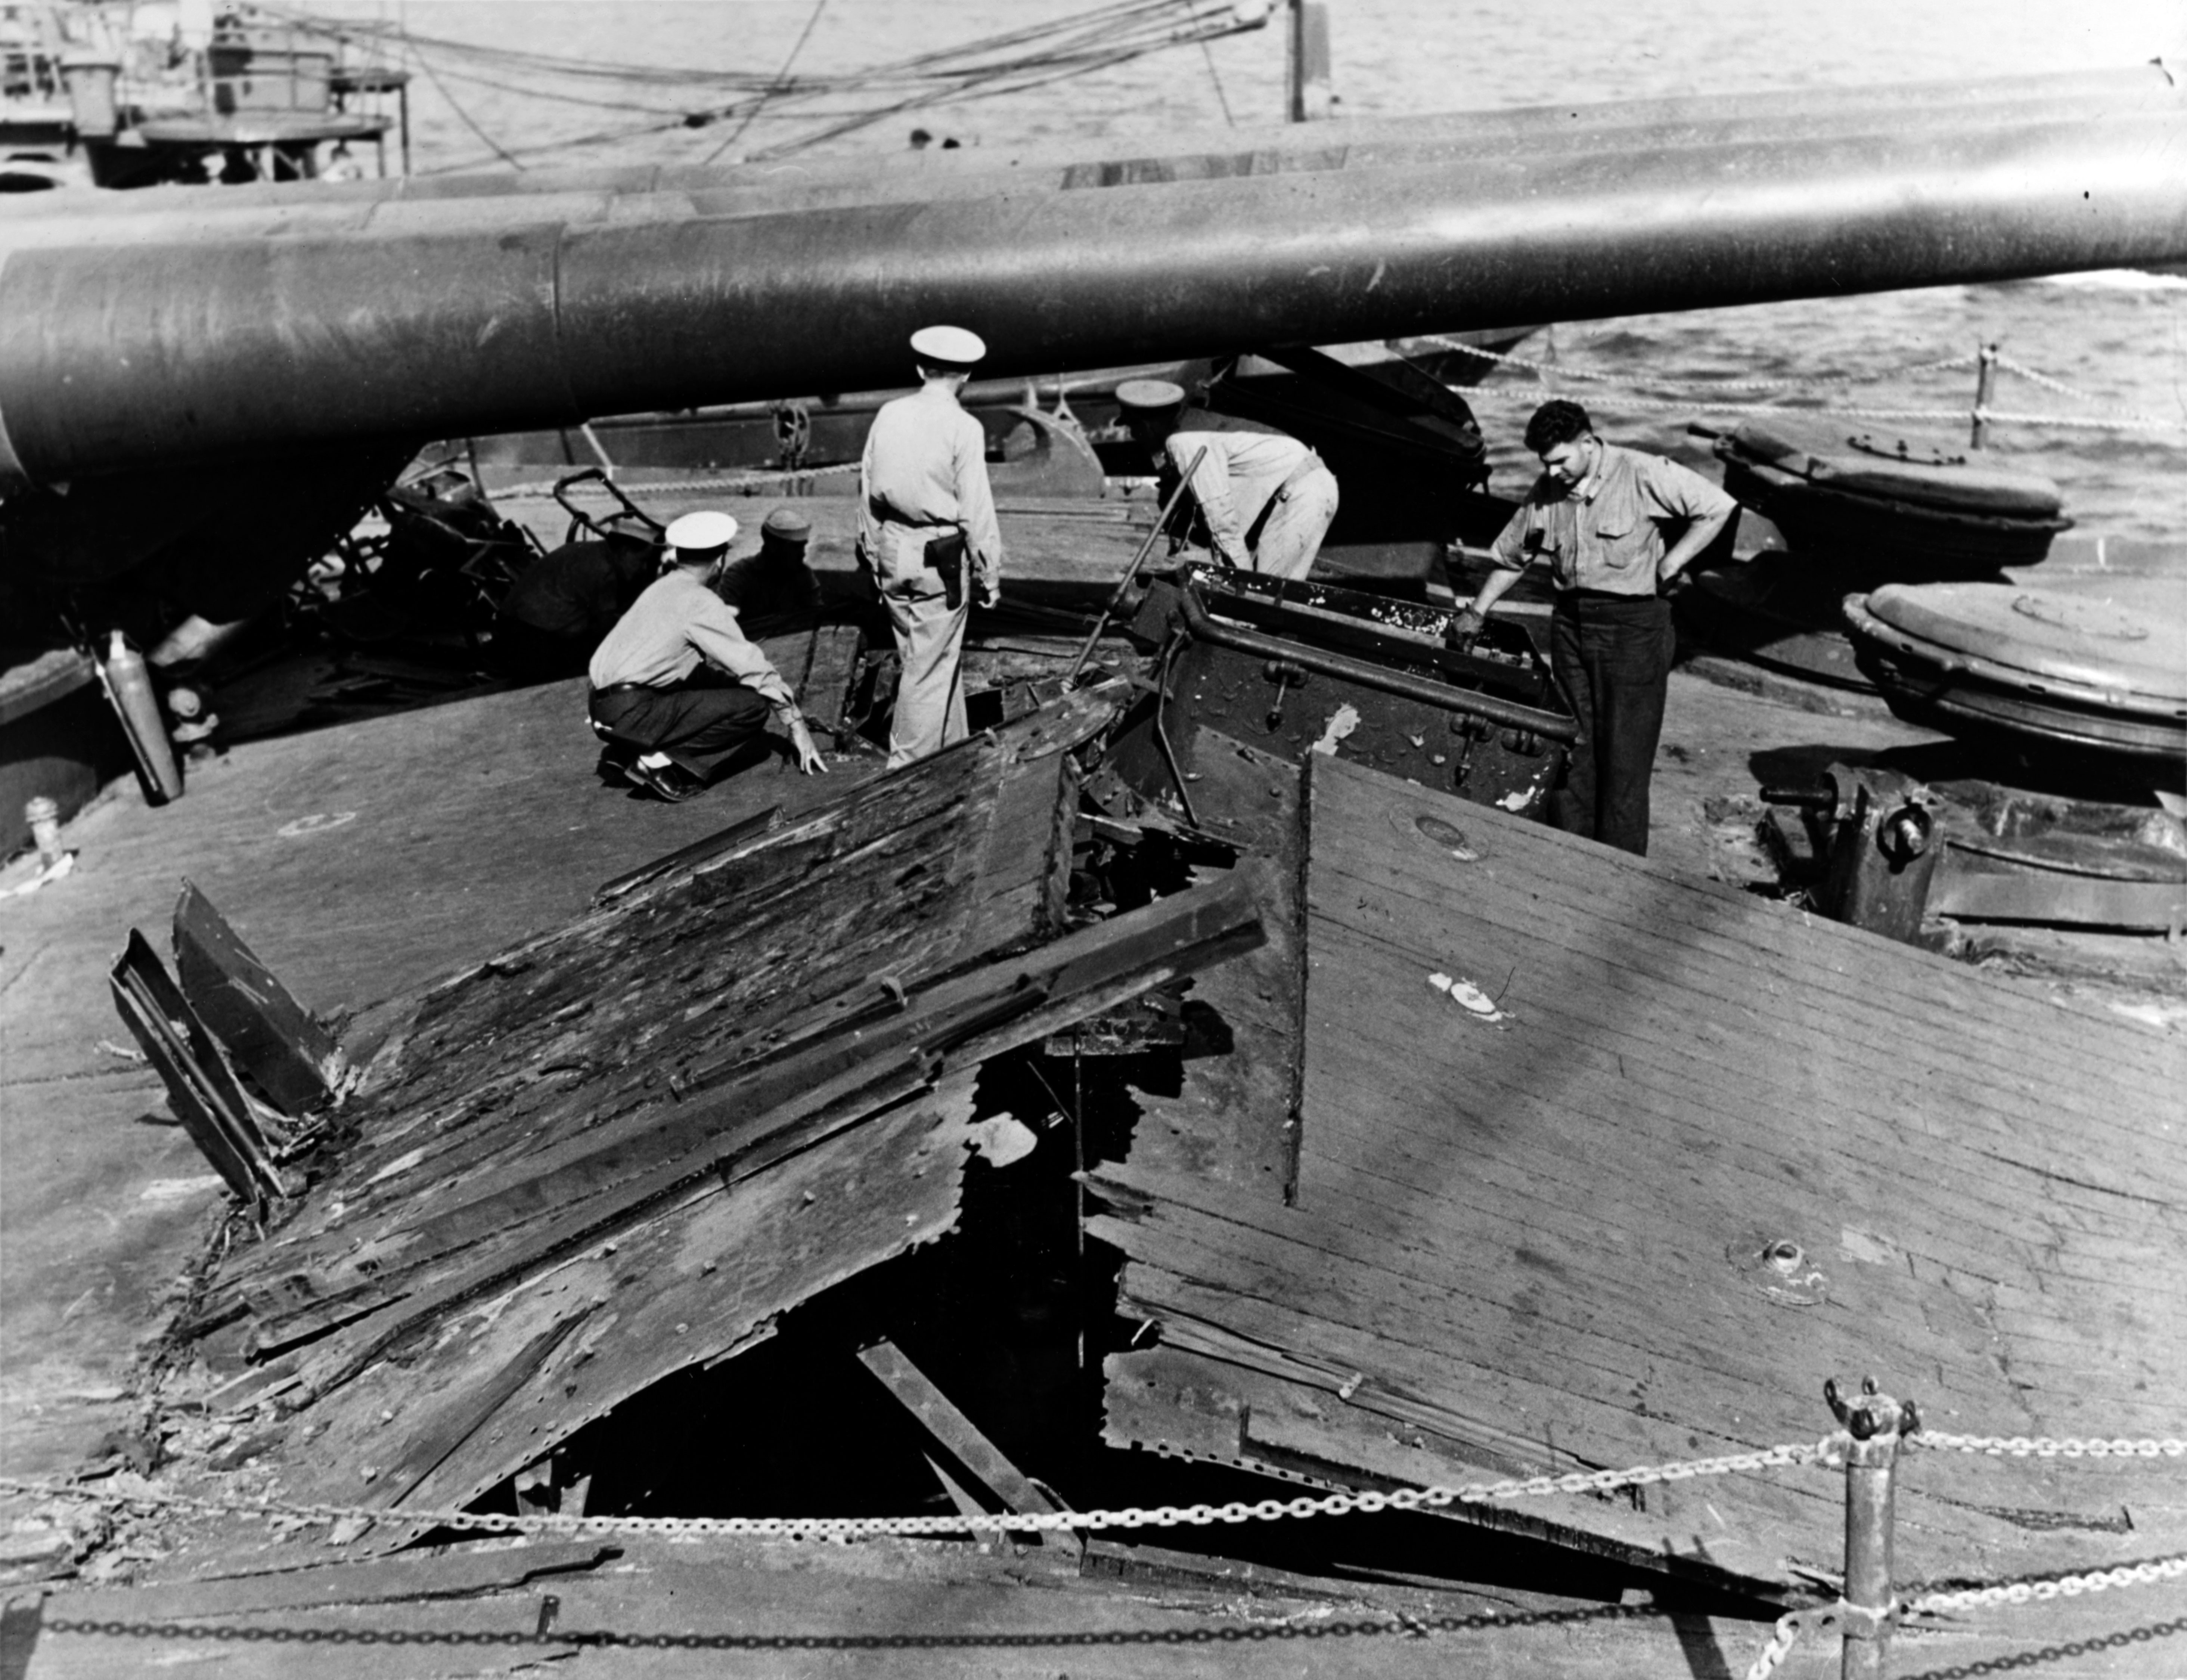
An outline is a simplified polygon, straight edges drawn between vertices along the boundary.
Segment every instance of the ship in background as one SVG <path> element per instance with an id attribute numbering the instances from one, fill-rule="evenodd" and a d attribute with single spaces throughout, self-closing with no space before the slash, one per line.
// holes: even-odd
<path id="1" fill-rule="evenodd" d="M 105 188 L 351 178 L 367 172 L 390 173 L 390 134 L 397 140 L 396 166 L 407 167 L 408 140 L 408 72 L 363 55 L 341 32 L 200 0 L 116 7 L 48 0 L 13 0 L 0 9 L 0 189 L 20 194 L 82 185 Z"/>

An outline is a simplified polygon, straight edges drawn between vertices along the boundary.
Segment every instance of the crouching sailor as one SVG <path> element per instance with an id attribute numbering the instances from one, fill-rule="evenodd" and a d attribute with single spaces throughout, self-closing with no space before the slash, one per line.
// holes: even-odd
<path id="1" fill-rule="evenodd" d="M 1211 550 L 1222 565 L 1294 580 L 1307 576 L 1339 506 L 1338 483 L 1314 450 L 1286 435 L 1225 416 L 1185 413 L 1186 392 L 1172 381 L 1126 380 L 1115 391 L 1125 421 L 1168 486 L 1189 470 L 1191 491 Z"/>
<path id="2" fill-rule="evenodd" d="M 970 605 L 993 606 L 999 599 L 1002 548 L 985 462 L 985 432 L 977 419 L 960 407 L 958 395 L 986 347 L 976 334 L 944 325 L 921 329 L 910 340 L 922 390 L 883 405 L 869 431 L 863 456 L 858 551 L 889 614 L 902 668 L 891 730 L 889 767 L 897 767 L 964 739 L 967 733 L 960 666 Z"/>
<path id="3" fill-rule="evenodd" d="M 590 660 L 588 711 L 593 728 L 608 744 L 605 761 L 639 786 L 671 802 L 689 798 L 740 757 L 762 757 L 758 744 L 769 712 L 786 728 L 801 770 L 812 774 L 827 769 L 791 691 L 762 652 L 743 635 L 736 613 L 711 587 L 723 567 L 738 523 L 725 513 L 698 512 L 678 518 L 665 533 L 669 550 L 663 575 L 644 590 L 602 642 Z"/>

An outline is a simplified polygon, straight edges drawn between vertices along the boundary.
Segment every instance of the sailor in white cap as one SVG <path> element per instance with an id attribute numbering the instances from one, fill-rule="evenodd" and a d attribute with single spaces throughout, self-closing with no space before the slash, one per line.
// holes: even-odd
<path id="1" fill-rule="evenodd" d="M 981 424 L 959 405 L 959 393 L 987 348 L 977 334 L 957 326 L 933 326 L 913 334 L 910 343 L 922 389 L 881 407 L 869 431 L 863 458 L 857 550 L 889 612 L 902 666 L 891 734 L 889 763 L 892 768 L 932 753 L 967 734 L 960 665 L 970 604 L 994 605 L 998 599 L 1003 549 L 986 468 L 986 437 Z"/>
<path id="2" fill-rule="evenodd" d="M 1198 458 L 1190 487 L 1212 553 L 1221 565 L 1290 579 L 1302 578 L 1309 572 L 1339 504 L 1338 483 L 1314 451 L 1295 438 L 1227 416 L 1184 413 L 1186 393 L 1180 385 L 1167 380 L 1141 379 L 1120 383 L 1116 392 L 1123 419 L 1158 468 L 1180 478 Z"/>
<path id="3" fill-rule="evenodd" d="M 827 770 L 792 692 L 761 649 L 745 637 L 736 613 L 710 587 L 723 568 L 739 526 L 733 516 L 707 510 L 685 514 L 668 525 L 663 574 L 643 592 L 596 649 L 590 662 L 588 713 L 593 728 L 608 744 L 605 761 L 638 785 L 667 801 L 681 801 L 700 790 L 739 754 L 752 756 L 769 712 L 786 729 L 801 770 L 812 774 Z"/>

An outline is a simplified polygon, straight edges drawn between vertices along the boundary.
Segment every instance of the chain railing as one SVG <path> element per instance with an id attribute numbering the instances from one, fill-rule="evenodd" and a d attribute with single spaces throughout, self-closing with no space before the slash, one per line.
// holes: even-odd
<path id="1" fill-rule="evenodd" d="M 1082 1511 L 975 1513 L 880 1518 L 647 1518 L 379 1509 L 325 1503 L 206 1498 L 172 1492 L 86 1487 L 0 1475 L 0 1491 L 123 1506 L 144 1506 L 202 1514 L 352 1525 L 378 1522 L 480 1532 L 632 1537 L 721 1535 L 838 1540 L 1201 1526 L 1480 1504 L 1560 1494 L 1597 1495 L 1633 1487 L 1830 1460 L 1838 1437 L 1708 1458 L 1474 1484 L 1189 1506 L 1131 1507 Z"/>
<path id="2" fill-rule="evenodd" d="M 1888 1559 L 1892 1478 L 1901 1448 L 2025 1458 L 2150 1460 L 2187 1458 L 2187 1437 L 2010 1437 L 1922 1430 L 1914 1410 L 1865 1385 L 1862 1398 L 1841 1404 L 1833 1385 L 1824 1391 L 1844 1427 L 1821 1440 L 1695 1459 L 1483 1482 L 1216 1504 L 857 1518 L 661 1518 L 357 1507 L 342 1503 L 200 1497 L 131 1481 L 98 1486 L 0 1475 L 0 1492 L 142 1512 L 250 1518 L 290 1528 L 330 1524 L 329 1544 L 353 1542 L 381 1523 L 416 1531 L 559 1537 L 734 1537 L 835 1540 L 1101 1531 L 1282 1521 L 1388 1511 L 1430 1511 L 1560 1495 L 1599 1495 L 1635 1487 L 1810 1464 L 1844 1469 L 1848 1484 L 1847 1595 L 1864 1580 L 1878 1603 L 1855 1603 L 1851 1595 L 1783 1615 L 1748 1672 L 1748 1680 L 1768 1680 L 1803 1634 L 1836 1632 L 1847 1641 L 1847 1673 L 1880 1674 L 1881 1641 L 1908 1620 L 2002 1605 L 2024 1604 L 2187 1578 L 2187 1554 L 2092 1570 L 1895 1597 L 1863 1570 L 1876 1553 Z M 1880 1518 L 1880 1526 L 1852 1520 L 1856 1514 Z"/>
<path id="3" fill-rule="evenodd" d="M 2070 400 L 2100 407 L 2105 399 L 2075 388 L 1987 347 L 1985 351 L 1900 364 L 1857 374 L 1781 379 L 1678 381 L 1577 368 L 1490 350 L 1442 335 L 1424 335 L 1417 340 L 1501 366 L 1532 373 L 1539 379 L 1573 381 L 1605 389 L 1608 401 L 1622 411 L 1686 412 L 1701 404 L 1718 413 L 1818 413 L 1844 419 L 2012 424 L 2148 434 L 2187 433 L 2187 419 L 2144 414 L 2071 415 L 1997 410 L 1988 407 L 1986 381 L 1968 408 L 1937 408 L 1830 405 L 1824 407 L 1791 409 L 1778 402 L 1726 401 L 1726 396 L 1819 394 L 1929 374 L 1993 366 Z M 1474 386 L 1467 389 L 1468 399 L 1535 399 L 1540 393 L 1532 388 Z M 1636 390 L 1664 394 L 1653 397 L 1623 394 Z"/>

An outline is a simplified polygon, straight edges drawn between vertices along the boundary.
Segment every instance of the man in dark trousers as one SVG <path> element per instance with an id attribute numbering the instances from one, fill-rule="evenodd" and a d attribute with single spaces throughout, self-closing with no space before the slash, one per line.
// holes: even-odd
<path id="1" fill-rule="evenodd" d="M 582 673 L 598 644 L 659 573 L 661 548 L 650 537 L 610 526 L 598 540 L 568 543 L 532 561 L 509 587 L 498 610 L 492 647 L 495 666 L 503 674 L 520 682 L 537 683 Z"/>
<path id="2" fill-rule="evenodd" d="M 1453 626 L 1461 640 L 1477 633 L 1486 615 L 1530 565 L 1547 565 L 1555 593 L 1550 633 L 1553 670 L 1577 713 L 1581 735 L 1568 756 L 1564 780 L 1550 798 L 1550 814 L 1558 827 L 1641 856 L 1647 852 L 1653 761 L 1661 732 L 1676 639 L 1665 591 L 1726 527 L 1737 508 L 1733 498 L 1692 470 L 1663 458 L 1608 444 L 1597 436 L 1583 407 L 1559 398 L 1540 406 L 1528 423 L 1524 442 L 1542 460 L 1543 472 L 1491 549 L 1497 567 Z M 1678 533 L 1667 545 L 1666 526 Z"/>
<path id="3" fill-rule="evenodd" d="M 640 596 L 599 645 L 590 663 L 589 716 L 595 732 L 608 743 L 608 762 L 643 789 L 672 802 L 692 796 L 758 739 L 769 712 L 785 728 L 801 771 L 812 774 L 827 770 L 792 693 L 762 650 L 744 636 L 735 611 L 712 591 L 736 532 L 736 520 L 723 513 L 701 512 L 683 515 L 667 528 L 668 567 Z"/>

